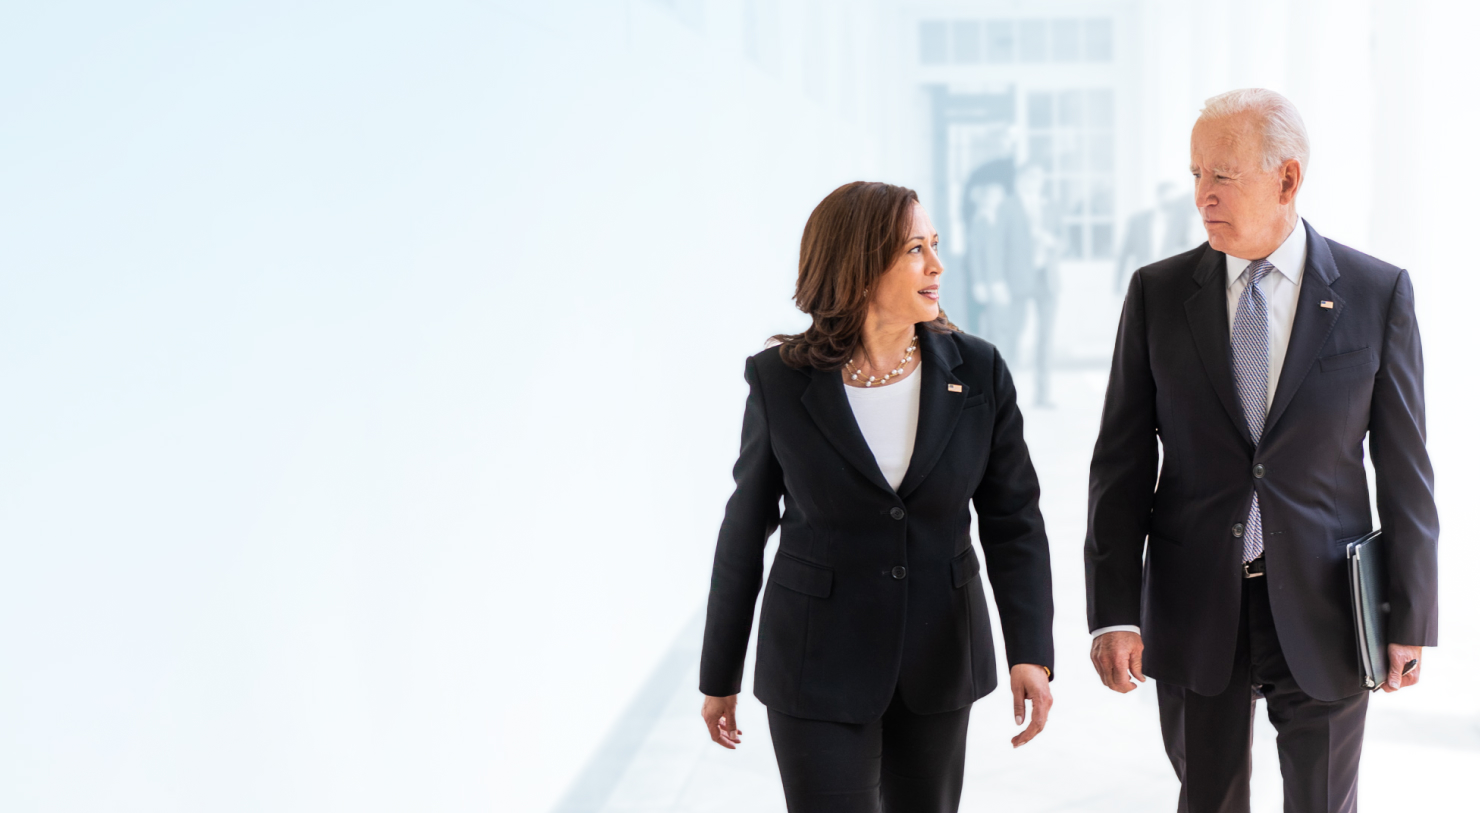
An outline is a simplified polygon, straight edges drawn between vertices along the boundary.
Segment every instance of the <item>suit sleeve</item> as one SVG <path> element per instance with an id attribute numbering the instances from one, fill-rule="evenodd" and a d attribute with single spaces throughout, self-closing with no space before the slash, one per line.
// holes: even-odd
<path id="1" fill-rule="evenodd" d="M 1398 277 L 1390 302 L 1382 355 L 1374 384 L 1369 425 L 1369 444 L 1376 476 L 1377 507 L 1387 555 L 1388 595 L 1391 608 L 1388 625 L 1389 639 L 1396 644 L 1437 646 L 1437 544 L 1439 529 L 1434 493 L 1434 475 L 1426 447 L 1426 430 L 1423 361 L 1411 281 L 1405 270 Z"/>
<path id="2" fill-rule="evenodd" d="M 1140 610 L 1143 551 L 1149 529 L 1158 462 L 1154 380 L 1151 373 L 1146 332 L 1143 283 L 1139 270 L 1131 279 L 1119 324 L 1099 434 L 1090 465 L 1088 519 L 1085 553 L 1088 624 L 1090 630 L 1113 626 L 1141 624 Z"/>
<path id="3" fill-rule="evenodd" d="M 739 694 L 756 598 L 762 583 L 764 544 L 779 525 L 779 500 L 783 490 L 781 467 L 773 454 L 759 377 L 753 357 L 746 360 L 745 376 L 750 385 L 743 418 L 740 453 L 733 470 L 736 487 L 727 504 L 715 551 L 700 664 L 700 690 L 704 695 L 720 697 Z"/>
<path id="4" fill-rule="evenodd" d="M 1054 667 L 1052 632 L 1053 606 L 1049 546 L 1039 505 L 1040 487 L 1023 435 L 1023 422 L 1011 376 L 999 353 L 994 358 L 995 422 L 987 467 L 972 499 L 979 520 L 979 534 L 1002 625 L 1006 655 L 1010 666 L 1023 663 Z"/>

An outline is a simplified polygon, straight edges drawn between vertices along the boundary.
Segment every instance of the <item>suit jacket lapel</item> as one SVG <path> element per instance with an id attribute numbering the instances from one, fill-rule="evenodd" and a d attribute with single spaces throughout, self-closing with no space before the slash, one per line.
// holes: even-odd
<path id="1" fill-rule="evenodd" d="M 966 400 L 971 394 L 969 386 L 957 379 L 952 371 L 963 362 L 952 336 L 930 332 L 921 323 L 916 329 L 921 341 L 922 362 L 917 374 L 922 375 L 918 424 L 911 459 L 897 493 L 904 499 L 923 482 L 939 459 L 953 432 Z M 947 388 L 952 384 L 960 385 L 960 392 L 954 392 Z"/>
<path id="2" fill-rule="evenodd" d="M 1184 304 L 1194 342 L 1209 380 L 1225 410 L 1251 448 L 1253 441 L 1237 395 L 1230 357 L 1230 326 L 1228 322 L 1226 264 L 1225 255 L 1208 246 L 1194 274 L 1194 279 L 1201 288 Z"/>
<path id="3" fill-rule="evenodd" d="M 811 369 L 811 381 L 801 398 L 803 404 L 826 439 L 851 465 L 879 487 L 889 492 L 894 491 L 884 477 L 859 427 L 847 398 L 841 372 Z"/>
<path id="4" fill-rule="evenodd" d="M 1307 254 L 1290 337 L 1281 373 L 1265 426 L 1264 435 L 1268 434 L 1290 403 L 1344 309 L 1344 300 L 1329 287 L 1340 276 L 1326 241 L 1302 220 L 1302 225 L 1307 231 Z M 1332 308 L 1320 308 L 1320 301 L 1333 302 Z"/>

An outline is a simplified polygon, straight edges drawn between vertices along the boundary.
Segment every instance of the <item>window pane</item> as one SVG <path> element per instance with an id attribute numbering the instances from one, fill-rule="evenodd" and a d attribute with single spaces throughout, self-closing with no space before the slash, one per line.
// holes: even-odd
<path id="1" fill-rule="evenodd" d="M 1108 19 L 1091 19 L 1084 22 L 1084 60 L 1095 62 L 1110 62 L 1113 57 L 1112 32 L 1112 21 Z"/>
<path id="2" fill-rule="evenodd" d="M 1013 58 L 1014 28 L 1011 21 L 993 20 L 985 23 L 986 41 L 986 48 L 985 57 L 987 62 L 996 63 L 1010 62 Z"/>
<path id="3" fill-rule="evenodd" d="M 1027 113 L 1029 128 L 1044 129 L 1051 127 L 1053 122 L 1053 95 L 1049 93 L 1029 93 L 1027 100 Z"/>
<path id="4" fill-rule="evenodd" d="M 1113 91 L 1106 89 L 1085 91 L 1085 125 L 1090 127 L 1107 128 L 1114 127 Z"/>
<path id="5" fill-rule="evenodd" d="M 1042 62 L 1047 60 L 1047 26 L 1044 20 L 1020 20 L 1019 25 L 1018 57 L 1021 62 Z"/>
<path id="6" fill-rule="evenodd" d="M 1076 19 L 1062 19 L 1052 21 L 1051 32 L 1053 62 L 1072 62 L 1080 60 L 1080 22 Z"/>
<path id="7" fill-rule="evenodd" d="M 1084 228 L 1081 223 L 1069 223 L 1065 231 L 1065 256 L 1070 259 L 1082 259 L 1084 255 L 1084 243 L 1083 234 Z"/>
<path id="8" fill-rule="evenodd" d="M 1048 135 L 1034 135 L 1028 139 L 1028 162 L 1039 165 L 1046 171 L 1052 171 L 1054 165 L 1053 158 L 1052 137 Z"/>
<path id="9" fill-rule="evenodd" d="M 1059 93 L 1059 111 L 1058 122 L 1061 127 L 1080 127 L 1083 123 L 1083 96 L 1081 92 L 1076 90 L 1071 90 Z"/>
<path id="10" fill-rule="evenodd" d="M 1106 177 L 1097 177 L 1091 182 L 1090 213 L 1094 215 L 1113 215 L 1113 190 L 1110 180 Z"/>
<path id="11" fill-rule="evenodd" d="M 1084 169 L 1082 157 L 1081 138 L 1077 132 L 1065 133 L 1061 132 L 1058 141 L 1058 162 L 1059 170 L 1063 172 L 1078 172 Z"/>
<path id="12" fill-rule="evenodd" d="M 1091 171 L 1109 172 L 1113 170 L 1114 159 L 1113 150 L 1113 136 L 1109 133 L 1092 133 L 1085 136 L 1086 143 L 1085 168 Z"/>
<path id="13" fill-rule="evenodd" d="M 1091 245 L 1092 254 L 1095 259 L 1108 259 L 1112 257 L 1113 251 L 1113 231 L 1111 223 L 1095 223 L 1092 227 L 1092 234 Z"/>
<path id="14" fill-rule="evenodd" d="M 947 27 L 944 21 L 922 21 L 920 25 L 920 57 L 922 64 L 932 65 L 945 64 L 947 55 Z"/>
<path id="15" fill-rule="evenodd" d="M 1078 215 L 1083 213 L 1084 207 L 1082 185 L 1076 180 L 1072 178 L 1061 178 L 1059 185 L 1059 198 L 1062 203 L 1065 214 Z"/>
<path id="16" fill-rule="evenodd" d="M 952 54 L 954 63 L 970 64 L 981 62 L 981 34 L 979 22 L 973 21 L 956 21 L 951 24 Z"/>

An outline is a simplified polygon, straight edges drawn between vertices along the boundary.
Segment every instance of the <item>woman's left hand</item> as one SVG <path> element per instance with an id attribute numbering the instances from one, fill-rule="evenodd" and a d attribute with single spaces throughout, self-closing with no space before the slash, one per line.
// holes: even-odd
<path id="1" fill-rule="evenodd" d="M 1011 667 L 1010 682 L 1013 698 L 1015 722 L 1022 726 L 1025 716 L 1025 701 L 1032 701 L 1030 726 L 1012 738 L 1013 747 L 1017 748 L 1032 740 L 1045 728 L 1053 700 L 1049 685 L 1049 674 L 1043 666 L 1031 664 L 1018 664 Z"/>

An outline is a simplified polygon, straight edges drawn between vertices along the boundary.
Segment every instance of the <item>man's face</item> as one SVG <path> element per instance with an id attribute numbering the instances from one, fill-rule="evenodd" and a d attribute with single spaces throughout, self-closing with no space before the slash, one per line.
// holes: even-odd
<path id="1" fill-rule="evenodd" d="M 1294 220 L 1294 199 L 1299 183 L 1301 171 L 1298 162 L 1291 160 L 1269 172 L 1262 168 L 1262 138 L 1256 117 L 1250 113 L 1218 120 L 1200 121 L 1194 127 L 1191 142 L 1191 169 L 1196 185 L 1195 199 L 1211 244 L 1215 250 L 1246 259 L 1258 259 L 1268 256 L 1287 236 Z"/>

